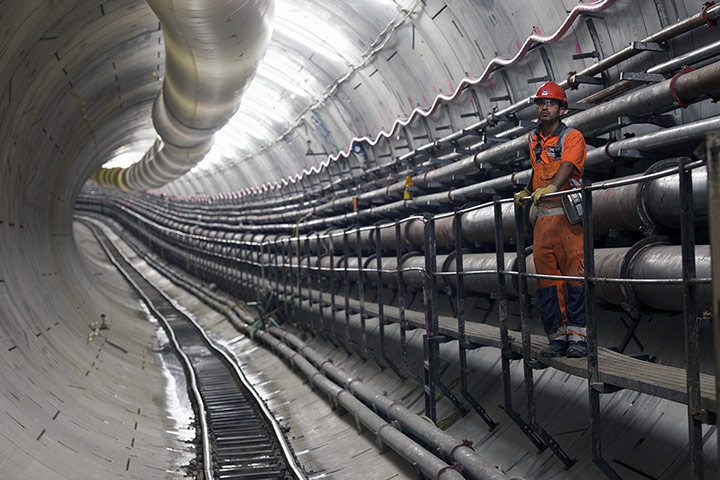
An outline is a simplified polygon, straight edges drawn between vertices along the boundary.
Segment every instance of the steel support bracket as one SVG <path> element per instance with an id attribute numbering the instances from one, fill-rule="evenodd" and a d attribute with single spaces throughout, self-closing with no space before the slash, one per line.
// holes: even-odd
<path id="1" fill-rule="evenodd" d="M 433 341 L 439 343 L 446 343 L 448 342 L 458 340 L 455 338 L 440 334 L 441 335 L 432 336 L 428 336 L 428 341 Z"/>
<path id="2" fill-rule="evenodd" d="M 607 394 L 610 393 L 614 393 L 623 389 L 624 388 L 613 385 L 611 385 L 601 382 L 594 382 L 590 384 L 592 388 L 599 393 Z"/>
<path id="3" fill-rule="evenodd" d="M 630 43 L 630 48 L 635 51 L 645 51 L 664 52 L 668 51 L 668 45 L 664 43 L 634 41 Z"/>
<path id="4" fill-rule="evenodd" d="M 593 51 L 591 52 L 586 52 L 577 54 L 573 54 L 572 57 L 573 60 L 577 60 L 589 58 L 600 58 L 600 55 L 598 51 Z"/>
<path id="5" fill-rule="evenodd" d="M 700 409 L 699 411 L 695 411 L 692 415 L 694 419 L 704 424 L 711 425 L 717 425 L 717 415 L 713 412 L 709 411 L 705 409 Z"/>
<path id="6" fill-rule="evenodd" d="M 594 105 L 590 104 L 573 102 L 569 102 L 568 107 L 569 110 L 586 110 L 594 107 Z"/>
<path id="7" fill-rule="evenodd" d="M 502 114 L 498 115 L 498 114 L 493 113 L 489 116 L 492 121 L 499 121 L 513 123 L 517 124 L 518 122 L 515 116 L 516 115 L 510 114 L 512 115 Z"/>
<path id="8" fill-rule="evenodd" d="M 483 347 L 483 345 L 477 344 L 472 342 L 464 341 L 466 342 L 461 342 L 461 345 L 464 349 L 469 350 L 474 350 Z"/>
<path id="9" fill-rule="evenodd" d="M 620 149 L 617 157 L 622 157 L 622 158 L 634 160 L 635 159 L 649 159 L 651 160 L 656 158 L 655 156 L 646 152 L 638 150 L 632 149 Z"/>
<path id="10" fill-rule="evenodd" d="M 519 353 L 514 352 L 510 350 L 506 353 L 502 353 L 504 357 L 510 360 L 519 360 L 523 359 L 523 355 Z"/>
<path id="11" fill-rule="evenodd" d="M 534 370 L 542 370 L 550 367 L 546 364 L 537 360 L 530 360 L 526 362 L 526 365 L 530 368 Z"/>
<path id="12" fill-rule="evenodd" d="M 511 99 L 510 95 L 506 95 L 502 96 L 492 97 L 488 100 L 491 102 L 506 101 L 511 101 Z"/>
<path id="13" fill-rule="evenodd" d="M 535 121 L 520 120 L 517 125 L 524 128 L 529 128 L 533 129 L 537 127 L 539 124 L 539 122 Z"/>
<path id="14" fill-rule="evenodd" d="M 484 143 L 493 143 L 497 144 L 504 143 L 509 141 L 509 139 L 494 137 L 496 136 L 485 135 L 484 138 Z"/>
<path id="15" fill-rule="evenodd" d="M 430 166 L 437 167 L 442 167 L 450 164 L 453 162 L 450 160 L 441 160 L 434 157 L 430 157 L 427 162 Z"/>
<path id="16" fill-rule="evenodd" d="M 604 85 L 604 79 L 597 77 L 581 75 L 573 75 L 573 79 L 574 83 L 600 85 Z"/>
<path id="17" fill-rule="evenodd" d="M 544 82 L 549 81 L 552 79 L 550 77 L 546 75 L 546 76 L 530 78 L 527 81 L 528 85 L 529 84 Z"/>
<path id="18" fill-rule="evenodd" d="M 643 73 L 631 72 L 621 72 L 620 76 L 620 80 L 638 81 L 642 82 L 651 83 L 658 83 L 666 80 L 665 76 L 660 74 Z"/>
<path id="19" fill-rule="evenodd" d="M 621 128 L 624 127 L 639 123 L 656 125 L 664 128 L 668 128 L 677 126 L 677 120 L 673 115 L 667 114 L 665 115 L 656 115 L 634 116 L 622 116 L 618 118 L 618 123 Z"/>

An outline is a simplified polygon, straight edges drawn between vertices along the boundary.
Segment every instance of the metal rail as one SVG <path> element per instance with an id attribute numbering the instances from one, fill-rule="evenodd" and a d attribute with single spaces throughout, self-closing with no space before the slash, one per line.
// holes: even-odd
<path id="1" fill-rule="evenodd" d="M 239 368 L 237 362 L 227 350 L 210 339 L 199 324 L 176 307 L 174 301 L 136 269 L 129 260 L 98 226 L 85 219 L 79 220 L 89 228 L 110 260 L 133 287 L 165 329 L 176 353 L 180 357 L 189 380 L 201 429 L 203 472 L 205 480 L 216 478 L 267 479 L 272 478 L 305 480 L 305 475 L 298 465 L 277 421 Z"/>

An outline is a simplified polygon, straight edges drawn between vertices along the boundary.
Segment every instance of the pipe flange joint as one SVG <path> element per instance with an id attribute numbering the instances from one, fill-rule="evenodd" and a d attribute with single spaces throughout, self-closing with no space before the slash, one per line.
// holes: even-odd
<path id="1" fill-rule="evenodd" d="M 457 464 L 447 466 L 440 469 L 437 474 L 435 478 L 435 480 L 440 480 L 442 474 L 447 471 L 454 470 L 458 472 L 458 473 L 462 473 L 463 469 L 461 465 Z"/>
<path id="2" fill-rule="evenodd" d="M 649 180 L 638 184 L 636 191 L 636 204 L 637 212 L 643 223 L 641 230 L 646 237 L 654 236 L 658 234 L 658 227 L 651 214 L 646 203 L 646 199 L 648 194 L 647 190 L 655 180 Z M 665 169 L 671 168 L 677 166 L 677 159 L 666 159 L 655 163 L 648 168 L 643 175 L 650 175 Z"/>
<path id="3" fill-rule="evenodd" d="M 449 455 L 450 462 L 455 462 L 454 454 L 457 449 L 462 447 L 466 447 L 469 448 L 474 451 L 475 450 L 471 447 L 473 446 L 473 442 L 467 439 L 463 439 L 461 443 L 452 448 Z"/>
<path id="4" fill-rule="evenodd" d="M 620 278 L 625 279 L 631 279 L 632 262 L 638 253 L 648 247 L 655 245 L 669 245 L 672 243 L 670 238 L 666 236 L 652 236 L 641 240 L 630 247 L 623 258 L 620 269 Z M 625 282 L 620 284 L 620 289 L 625 299 L 631 310 L 650 312 L 654 311 L 651 308 L 640 303 L 637 299 L 632 283 Z"/>
<path id="5" fill-rule="evenodd" d="M 351 380 L 347 383 L 346 387 L 351 393 L 352 389 L 352 384 L 355 382 L 362 382 L 362 379 L 358 377 Z"/>
<path id="6" fill-rule="evenodd" d="M 401 403 L 397 401 L 393 401 L 387 408 L 386 411 L 386 415 L 389 417 L 391 417 L 391 410 L 396 406 L 401 406 L 402 408 L 402 404 Z"/>
<path id="7" fill-rule="evenodd" d="M 714 1 L 708 1 L 703 4 L 703 9 L 701 15 L 703 19 L 708 27 L 714 27 L 718 25 L 718 19 L 709 19 L 707 15 L 707 10 L 711 7 L 715 6 L 716 2 Z"/>
<path id="8" fill-rule="evenodd" d="M 689 104 L 693 99 L 687 100 L 681 99 L 675 90 L 675 83 L 679 77 L 695 70 L 695 68 L 690 66 L 685 66 L 681 71 L 674 75 L 670 82 L 669 88 L 672 96 L 675 100 L 675 102 L 679 108 L 688 108 Z"/>

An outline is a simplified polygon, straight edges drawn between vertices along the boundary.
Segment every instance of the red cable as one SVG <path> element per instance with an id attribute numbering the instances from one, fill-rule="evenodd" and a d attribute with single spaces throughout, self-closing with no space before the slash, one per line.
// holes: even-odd
<path id="1" fill-rule="evenodd" d="M 713 20 L 710 20 L 707 16 L 707 9 L 715 5 L 715 1 L 704 2 L 704 7 L 701 14 L 703 19 L 709 27 L 713 27 L 718 25 L 718 21 L 717 19 Z"/>
<path id="2" fill-rule="evenodd" d="M 619 159 L 620 157 L 612 155 L 609 151 L 609 146 L 617 140 L 614 139 L 609 139 L 606 144 L 604 148 L 605 155 L 609 158 L 615 160 Z"/>
<path id="3" fill-rule="evenodd" d="M 433 167 L 432 167 L 424 174 L 423 178 L 426 185 L 427 187 L 428 183 L 427 178 L 427 174 L 436 169 Z"/>
<path id="4" fill-rule="evenodd" d="M 477 163 L 477 158 L 478 154 L 479 154 L 486 150 L 483 147 L 483 149 L 475 153 L 473 157 L 473 162 L 476 167 L 478 170 L 479 171 L 484 173 L 484 171 L 485 171 L 483 167 Z"/>
<path id="5" fill-rule="evenodd" d="M 465 439 L 463 439 L 461 443 L 455 446 L 451 451 L 449 456 L 451 462 L 455 462 L 454 456 L 455 450 L 461 447 L 467 447 L 474 450 L 472 447 L 473 443 L 472 441 Z"/>
<path id="6" fill-rule="evenodd" d="M 453 470 L 458 471 L 456 472 L 462 473 L 462 468 L 463 467 L 458 464 L 454 464 L 454 465 L 441 468 L 435 478 L 435 480 L 440 480 L 441 475 L 446 471 Z"/>
<path id="7" fill-rule="evenodd" d="M 678 107 L 685 109 L 689 105 L 688 101 L 681 99 L 677 94 L 675 90 L 675 83 L 678 78 L 683 75 L 695 70 L 693 67 L 687 66 L 679 72 L 671 79 L 670 86 L 670 92 L 673 97 L 676 101 Z"/>
<path id="8" fill-rule="evenodd" d="M 566 80 L 568 84 L 568 88 L 571 90 L 578 90 L 579 86 L 579 83 L 570 79 L 578 72 L 574 71 L 570 71 Z"/>

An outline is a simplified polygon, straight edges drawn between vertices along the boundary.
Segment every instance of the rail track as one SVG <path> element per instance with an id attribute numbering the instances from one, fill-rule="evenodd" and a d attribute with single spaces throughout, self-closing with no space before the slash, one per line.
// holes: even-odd
<path id="1" fill-rule="evenodd" d="M 214 343 L 194 320 L 179 310 L 167 296 L 132 265 L 128 259 L 97 225 L 85 218 L 76 219 L 89 228 L 111 261 L 134 288 L 163 326 L 184 367 L 191 399 L 196 414 L 202 453 L 199 453 L 197 477 L 201 479 L 306 479 L 283 435 L 280 426 L 249 384 L 233 359 L 224 348 Z"/>

